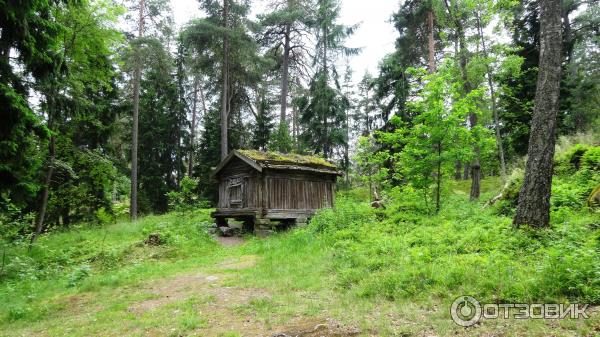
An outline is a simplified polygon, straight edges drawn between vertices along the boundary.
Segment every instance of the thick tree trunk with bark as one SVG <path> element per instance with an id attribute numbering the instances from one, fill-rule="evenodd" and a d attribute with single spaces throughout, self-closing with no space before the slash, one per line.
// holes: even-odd
<path id="1" fill-rule="evenodd" d="M 553 160 L 555 144 L 555 134 L 556 118 L 559 107 L 562 49 L 561 0 L 541 0 L 540 5 L 540 48 L 539 69 L 528 150 L 528 157 L 526 165 L 524 181 L 519 194 L 518 204 L 516 214 L 513 222 L 515 226 L 528 225 L 536 227 L 549 227 L 549 219 L 551 188 L 553 169 Z"/>
<path id="2" fill-rule="evenodd" d="M 141 79 L 141 66 L 140 51 L 136 49 L 135 54 L 134 66 L 133 91 L 132 137 L 131 162 L 131 185 L 130 208 L 130 217 L 132 221 L 136 221 L 138 212 L 137 201 L 137 187 L 138 165 L 138 156 L 139 112 L 140 85 Z M 139 0 L 139 7 L 138 38 L 143 37 L 144 23 L 144 10 L 145 4 L 144 0 Z"/>
<path id="3" fill-rule="evenodd" d="M 435 52 L 434 29 L 434 16 L 433 9 L 430 9 L 427 14 L 428 16 L 428 50 L 429 72 L 433 74 L 436 70 L 435 59 Z"/>
<path id="4" fill-rule="evenodd" d="M 228 28 L 228 20 L 229 0 L 224 0 L 223 13 L 223 27 L 225 28 L 225 32 L 223 44 L 223 59 L 222 70 L 223 82 L 222 97 L 221 116 L 220 114 L 221 122 L 220 128 L 221 130 L 221 160 L 224 160 L 228 154 L 228 111 L 228 90 L 229 86 L 228 81 L 229 73 L 228 75 L 229 59 L 229 44 L 227 28 Z"/>
<path id="5" fill-rule="evenodd" d="M 288 22 L 285 27 L 284 46 L 282 65 L 282 72 L 281 93 L 280 102 L 281 106 L 280 115 L 280 124 L 284 124 L 286 121 L 287 105 L 287 101 L 289 86 L 289 69 L 290 47 L 290 42 L 291 26 Z"/>
<path id="6" fill-rule="evenodd" d="M 323 106 L 321 111 L 323 114 L 323 129 L 324 127 L 323 135 L 323 154 L 325 159 L 328 159 L 330 150 L 329 141 L 329 135 L 327 115 L 325 111 L 328 107 Z M 323 31 L 323 67 L 325 79 L 325 82 L 328 83 L 328 61 L 327 56 L 328 42 L 327 44 L 328 38 L 328 27 L 324 24 Z"/>

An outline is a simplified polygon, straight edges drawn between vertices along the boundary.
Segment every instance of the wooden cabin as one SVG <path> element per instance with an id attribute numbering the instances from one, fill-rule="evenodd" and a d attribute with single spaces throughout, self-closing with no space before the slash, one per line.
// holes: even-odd
<path id="1" fill-rule="evenodd" d="M 337 176 L 341 175 L 335 165 L 321 158 L 291 154 L 285 154 L 252 150 L 236 150 L 229 154 L 211 173 L 211 177 L 219 183 L 219 198 L 216 211 L 212 213 L 218 226 L 227 226 L 227 219 L 233 219 L 244 222 L 244 227 L 249 230 L 253 230 L 270 227 L 277 223 L 291 224 L 296 223 L 303 223 L 314 214 L 317 209 L 334 206 L 334 187 Z"/>

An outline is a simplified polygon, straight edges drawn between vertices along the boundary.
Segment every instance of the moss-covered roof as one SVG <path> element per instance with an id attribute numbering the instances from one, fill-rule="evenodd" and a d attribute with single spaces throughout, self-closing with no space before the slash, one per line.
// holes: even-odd
<path id="1" fill-rule="evenodd" d="M 283 164 L 288 164 L 304 166 L 321 167 L 333 169 L 337 169 L 336 165 L 320 157 L 295 154 L 285 154 L 271 151 L 265 152 L 254 150 L 238 150 L 239 153 L 255 161 L 260 163 Z"/>

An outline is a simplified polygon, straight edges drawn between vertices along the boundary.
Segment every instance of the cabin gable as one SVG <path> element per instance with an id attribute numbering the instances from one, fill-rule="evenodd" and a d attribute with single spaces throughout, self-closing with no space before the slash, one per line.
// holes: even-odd
<path id="1" fill-rule="evenodd" d="M 253 208 L 258 207 L 258 178 L 259 172 L 242 160 L 238 158 L 233 158 L 221 169 L 216 177 L 219 182 L 219 195 L 218 208 L 230 208 L 234 209 Z"/>

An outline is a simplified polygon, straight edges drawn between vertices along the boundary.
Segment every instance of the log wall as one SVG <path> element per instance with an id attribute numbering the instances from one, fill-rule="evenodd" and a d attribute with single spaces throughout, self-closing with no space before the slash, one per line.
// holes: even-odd
<path id="1" fill-rule="evenodd" d="M 261 210 L 263 214 L 273 211 L 297 210 L 308 211 L 334 205 L 334 187 L 336 176 L 331 174 L 327 174 L 297 170 L 276 170 L 264 168 L 262 174 L 241 160 L 235 158 L 220 173 L 218 177 L 219 183 L 219 197 L 218 208 L 224 209 L 255 210 Z"/>

